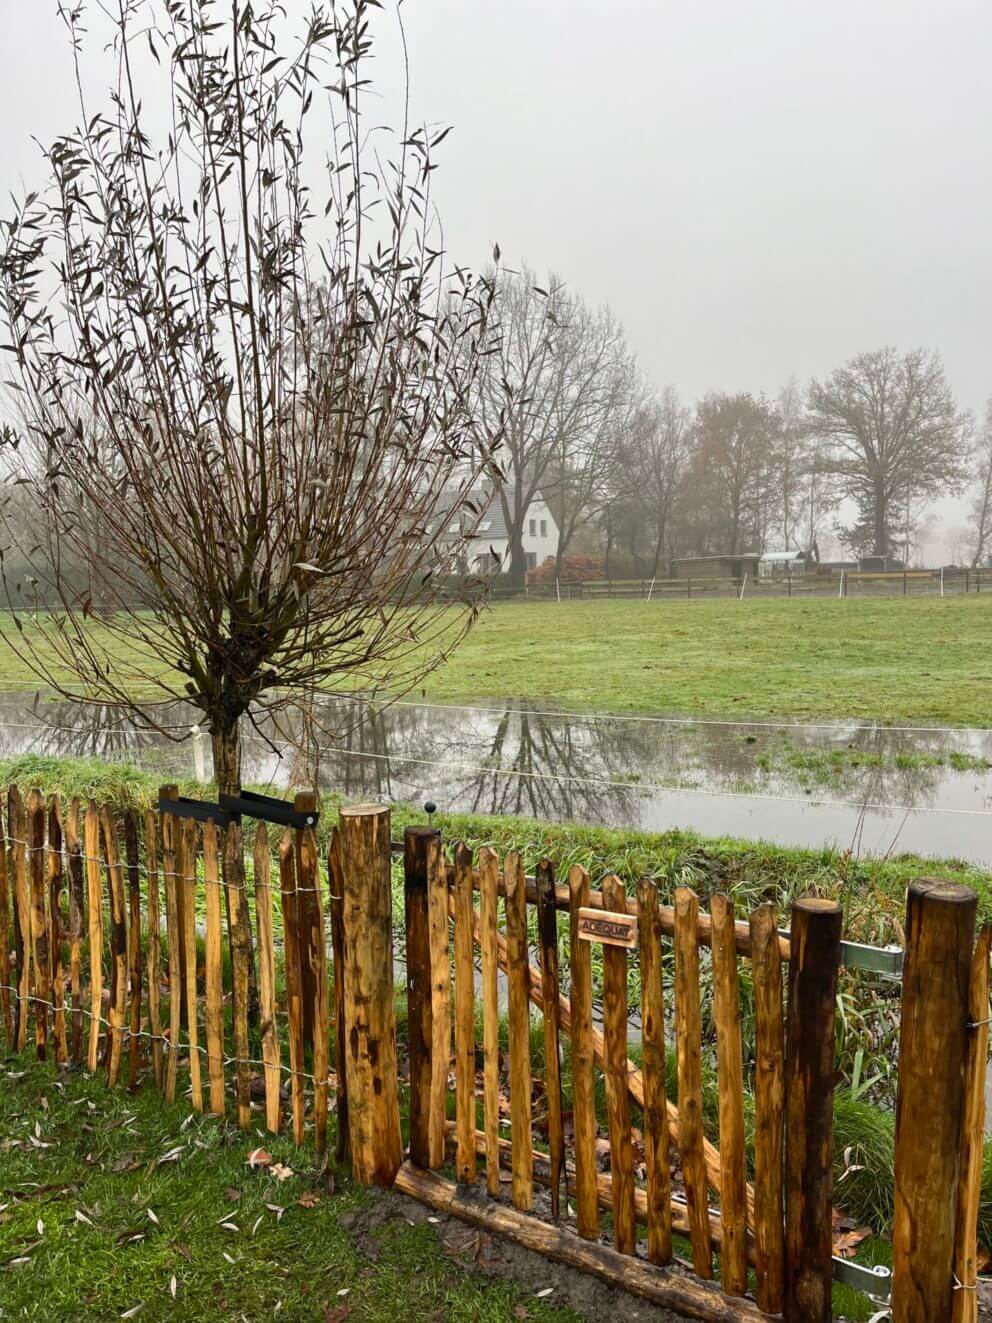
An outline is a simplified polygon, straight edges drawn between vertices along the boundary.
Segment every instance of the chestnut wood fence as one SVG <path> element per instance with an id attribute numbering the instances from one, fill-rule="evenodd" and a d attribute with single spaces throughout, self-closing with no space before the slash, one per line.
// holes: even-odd
<path id="1" fill-rule="evenodd" d="M 678 888 L 668 906 L 647 878 L 630 898 L 616 876 L 593 883 L 581 867 L 558 880 L 547 860 L 528 879 L 520 856 L 456 845 L 448 858 L 433 828 L 408 828 L 403 845 L 409 1078 L 408 1154 L 404 1161 L 394 1000 L 390 816 L 382 805 L 343 808 L 324 859 L 317 853 L 315 798 L 296 796 L 297 826 L 274 834 L 261 822 L 246 843 L 240 817 L 215 805 L 192 815 L 114 810 L 9 790 L 0 863 L 0 1014 L 8 1047 L 105 1072 L 108 1086 L 157 1087 L 170 1100 L 187 1091 L 192 1107 L 281 1130 L 324 1150 L 334 1112 L 337 1155 L 363 1184 L 390 1186 L 692 1317 L 726 1320 L 782 1316 L 791 1323 L 829 1319 L 833 1275 L 831 1158 L 835 983 L 843 955 L 840 906 L 814 897 L 794 902 L 789 933 L 779 932 L 771 904 L 738 918 L 730 898 Z M 908 894 L 898 1095 L 891 1307 L 894 1320 L 976 1320 L 976 1265 L 988 1035 L 990 930 L 975 936 L 976 896 L 965 887 L 921 879 Z M 739 972 L 749 964 L 755 1034 L 753 1156 L 748 1163 Z M 708 1140 L 703 1125 L 703 1013 L 715 1025 L 719 1143 Z M 628 966 L 634 946 L 640 963 L 640 1005 L 628 1004 Z M 602 1005 L 593 1005 L 592 954 L 602 945 Z M 674 957 L 674 996 L 666 1006 L 660 967 Z M 677 1089 L 669 1097 L 665 1047 L 675 1042 Z M 630 1059 L 630 1016 L 640 1020 L 640 1059 Z M 684 1239 L 692 1272 L 676 1267 L 676 1236 Z M 709 978 L 701 979 L 701 949 L 708 949 Z M 535 1031 L 544 1046 L 533 1067 Z"/>

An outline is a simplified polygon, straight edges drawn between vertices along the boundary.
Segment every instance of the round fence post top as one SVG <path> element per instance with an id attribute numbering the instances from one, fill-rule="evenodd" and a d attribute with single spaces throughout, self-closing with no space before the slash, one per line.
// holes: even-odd
<path id="1" fill-rule="evenodd" d="M 801 910 L 808 913 L 827 914 L 835 914 L 842 913 L 842 905 L 838 901 L 827 898 L 810 895 L 804 895 L 794 900 L 792 904 L 793 910 Z"/>
<path id="2" fill-rule="evenodd" d="M 389 806 L 381 803 L 368 803 L 342 806 L 339 811 L 342 818 L 346 817 L 350 818 L 369 817 L 389 813 Z"/>
<path id="3" fill-rule="evenodd" d="M 435 827 L 424 824 L 407 825 L 404 830 L 404 838 L 418 839 L 421 838 L 436 838 L 441 836 L 441 832 L 440 828 Z"/>
<path id="4" fill-rule="evenodd" d="M 977 893 L 969 886 L 945 878 L 929 877 L 914 878 L 909 884 L 908 891 L 909 896 L 924 901 L 930 900 L 948 904 L 963 905 L 977 904 Z"/>

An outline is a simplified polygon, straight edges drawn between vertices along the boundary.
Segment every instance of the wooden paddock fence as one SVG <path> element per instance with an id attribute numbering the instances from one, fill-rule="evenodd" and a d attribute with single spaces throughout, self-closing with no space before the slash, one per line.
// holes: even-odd
<path id="1" fill-rule="evenodd" d="M 830 1318 L 833 1276 L 831 1163 L 836 982 L 844 954 L 840 906 L 814 897 L 794 902 L 789 933 L 779 932 L 772 904 L 737 917 L 730 896 L 714 894 L 705 910 L 693 890 L 680 886 L 667 906 L 649 878 L 630 897 L 615 875 L 593 883 L 579 866 L 558 880 L 549 861 L 525 878 L 521 855 L 455 845 L 448 859 L 437 830 L 410 827 L 403 842 L 409 1078 L 409 1151 L 403 1153 L 394 1001 L 390 815 L 383 805 L 343 807 L 324 859 L 317 854 L 315 797 L 296 796 L 296 825 L 273 835 L 262 822 L 246 844 L 239 816 L 218 807 L 137 814 L 10 789 L 0 859 L 0 1011 L 9 1046 L 103 1073 L 109 1087 L 153 1083 L 170 1101 L 186 1090 L 193 1109 L 232 1114 L 240 1127 L 291 1128 L 295 1142 L 327 1147 L 329 1113 L 336 1112 L 336 1155 L 362 1184 L 388 1186 L 695 1318 L 817 1323 Z M 896 1323 L 977 1320 L 977 1222 L 984 1135 L 984 1087 L 988 1040 L 990 929 L 975 938 L 976 898 L 967 888 L 923 879 L 909 887 L 898 1090 L 891 1310 Z M 749 964 L 755 1036 L 753 1150 L 748 1163 L 739 973 Z M 706 1138 L 703 1113 L 704 1009 L 715 1030 L 719 1143 Z M 592 952 L 602 946 L 602 1017 L 593 1001 Z M 628 966 L 637 948 L 641 1003 L 628 1005 Z M 661 964 L 674 954 L 674 1004 L 665 1005 Z M 675 1042 L 677 1090 L 668 1095 L 665 1049 Z M 629 1052 L 630 1015 L 640 1019 L 639 1061 Z M 677 1235 L 688 1245 L 691 1273 L 675 1265 Z M 542 1035 L 541 1069 L 532 1069 L 533 1033 Z M 501 1047 L 501 992 L 505 992 L 507 1049 Z M 564 1071 L 571 1082 L 571 1117 L 562 1101 Z M 162 803 L 184 804 L 165 786 Z M 700 979 L 704 947 L 712 975 Z"/>

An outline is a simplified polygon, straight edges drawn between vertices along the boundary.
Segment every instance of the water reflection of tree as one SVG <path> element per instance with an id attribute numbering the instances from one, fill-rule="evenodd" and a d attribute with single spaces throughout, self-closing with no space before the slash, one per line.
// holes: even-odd
<path id="1" fill-rule="evenodd" d="M 68 701 L 46 702 L 31 705 L 4 703 L 0 717 L 0 755 L 9 756 L 32 754 L 62 757 L 90 758 L 105 761 L 147 761 L 152 751 L 156 751 L 158 761 L 163 744 L 162 734 L 135 726 L 117 705 L 79 706 Z M 169 725 L 175 725 L 178 734 L 189 731 L 183 713 L 177 709 L 169 718 Z"/>
<path id="2" fill-rule="evenodd" d="M 339 743 L 322 751 L 322 784 L 350 795 L 434 799 L 442 806 L 484 813 L 560 818 L 636 820 L 637 773 L 650 779 L 652 749 L 645 733 L 621 724 L 548 717 L 512 706 L 493 713 L 409 706 L 392 708 L 351 726 Z"/>

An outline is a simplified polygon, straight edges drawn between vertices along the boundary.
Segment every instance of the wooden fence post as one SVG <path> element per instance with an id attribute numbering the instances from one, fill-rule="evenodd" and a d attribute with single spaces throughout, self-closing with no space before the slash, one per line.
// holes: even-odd
<path id="1" fill-rule="evenodd" d="M 394 1006 L 391 906 L 390 811 L 385 805 L 344 806 L 340 811 L 340 832 L 343 868 L 343 917 L 345 936 L 345 1002 L 347 1019 L 346 1064 L 353 1175 L 358 1184 L 391 1186 L 402 1162 L 399 1109 Z"/>
<path id="2" fill-rule="evenodd" d="M 433 1026 L 431 982 L 431 954 L 428 909 L 428 879 L 427 856 L 429 842 L 440 837 L 438 829 L 422 826 L 410 826 L 404 830 L 404 879 L 410 1092 L 409 1137 L 410 1160 L 424 1169 L 432 1166 L 429 1141 Z"/>
<path id="3" fill-rule="evenodd" d="M 786 1276 L 784 1318 L 787 1323 L 829 1323 L 831 1318 L 832 1272 L 832 1154 L 835 999 L 843 914 L 837 902 L 805 896 L 792 905 L 786 1064 L 786 1161 L 785 1206 Z"/>
<path id="4" fill-rule="evenodd" d="M 892 1313 L 895 1323 L 936 1323 L 951 1317 L 954 1234 L 964 1096 L 964 1072 L 969 1020 L 969 983 L 978 896 L 968 887 L 935 879 L 916 879 L 908 888 L 896 1122 Z"/>

